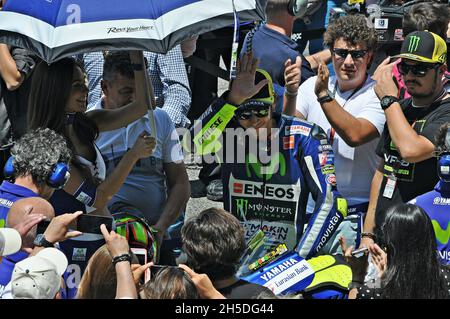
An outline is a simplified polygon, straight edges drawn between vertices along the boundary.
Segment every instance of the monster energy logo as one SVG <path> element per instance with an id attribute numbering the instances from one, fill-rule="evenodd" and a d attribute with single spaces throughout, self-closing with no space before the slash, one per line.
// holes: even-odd
<path id="1" fill-rule="evenodd" d="M 411 36 L 410 39 L 408 49 L 409 52 L 412 52 L 417 51 L 420 40 L 421 40 L 420 37 L 416 36 Z"/>
<path id="2" fill-rule="evenodd" d="M 265 174 L 267 180 L 270 180 L 274 174 L 279 172 L 280 176 L 285 176 L 286 172 L 286 162 L 283 154 L 278 152 L 278 157 L 275 153 L 268 165 L 263 165 L 257 160 L 256 156 L 252 154 L 248 154 L 246 157 L 246 174 L 248 178 L 252 177 L 251 173 L 250 168 L 252 168 L 256 176 L 261 180 Z"/>
<path id="3" fill-rule="evenodd" d="M 244 221 L 245 219 L 247 214 L 248 208 L 248 200 L 244 199 L 236 199 L 236 205 L 237 213 Z"/>

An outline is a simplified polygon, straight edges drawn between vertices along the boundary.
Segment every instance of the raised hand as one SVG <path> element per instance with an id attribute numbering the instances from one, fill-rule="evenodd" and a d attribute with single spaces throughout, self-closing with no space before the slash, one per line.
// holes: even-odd
<path id="1" fill-rule="evenodd" d="M 130 151 L 132 151 L 138 159 L 148 157 L 152 155 L 156 145 L 156 139 L 145 132 L 142 132 L 138 138 Z"/>
<path id="2" fill-rule="evenodd" d="M 128 240 L 124 237 L 118 234 L 114 231 L 109 232 L 104 224 L 100 225 L 100 229 L 102 233 L 105 240 L 107 249 L 110 254 L 112 258 L 125 254 L 129 254 L 129 247 Z"/>
<path id="3" fill-rule="evenodd" d="M 315 85 L 315 87 L 314 91 L 317 97 L 321 97 L 327 94 L 328 88 L 329 76 L 329 72 L 328 68 L 324 62 L 322 60 L 318 59 L 317 61 L 319 66 L 318 67 L 318 73 Z"/>
<path id="4" fill-rule="evenodd" d="M 225 297 L 218 291 L 216 289 L 213 285 L 209 277 L 205 274 L 198 274 L 190 268 L 184 264 L 180 264 L 179 267 L 183 269 L 189 276 L 195 285 L 199 294 L 202 299 L 225 299 Z"/>
<path id="5" fill-rule="evenodd" d="M 372 257 L 372 261 L 375 266 L 376 267 L 379 278 L 381 278 L 385 271 L 387 267 L 387 254 L 376 244 L 372 244 L 368 247 Z"/>
<path id="6" fill-rule="evenodd" d="M 294 64 L 292 64 L 291 59 L 288 59 L 285 63 L 285 70 L 284 74 L 285 82 L 285 89 L 289 95 L 293 95 L 297 94 L 298 89 L 300 85 L 301 77 L 301 65 L 302 61 L 300 56 L 298 56 Z"/>
<path id="7" fill-rule="evenodd" d="M 233 105 L 239 105 L 256 94 L 268 83 L 267 79 L 261 81 L 255 85 L 255 77 L 257 66 L 260 61 L 253 59 L 253 55 L 251 52 L 243 55 L 242 59 L 237 62 L 237 73 L 236 77 L 233 81 L 231 86 L 231 90 L 228 97 L 228 102 Z"/>
<path id="8" fill-rule="evenodd" d="M 78 231 L 73 231 L 69 232 L 69 225 L 73 223 L 79 216 L 83 214 L 83 212 L 79 211 L 74 213 L 69 213 L 57 216 L 53 218 L 44 233 L 44 236 L 49 243 L 54 243 L 66 240 L 67 239 L 75 237 L 82 235 L 82 233 Z"/>
<path id="9" fill-rule="evenodd" d="M 392 72 L 395 62 L 389 63 L 391 57 L 388 57 L 378 66 L 373 76 L 373 78 L 376 82 L 374 89 L 377 96 L 380 100 L 386 96 L 398 96 L 398 88 L 393 78 L 393 72 Z"/>

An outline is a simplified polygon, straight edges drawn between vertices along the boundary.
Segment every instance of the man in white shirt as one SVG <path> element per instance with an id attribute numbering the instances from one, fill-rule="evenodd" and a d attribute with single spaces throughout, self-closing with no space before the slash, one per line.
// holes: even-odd
<path id="1" fill-rule="evenodd" d="M 183 161 L 183 155 L 176 130 L 169 116 L 164 110 L 157 108 L 153 111 L 157 134 L 156 148 L 151 156 L 138 161 L 120 189 L 113 197 L 108 206 L 111 212 L 126 212 L 142 214 L 157 231 L 157 243 L 160 245 L 167 230 L 181 215 L 190 196 L 190 188 L 188 176 Z M 111 109 L 122 107 L 134 99 L 134 92 L 133 67 L 126 52 L 115 52 L 106 54 L 101 85 L 104 95 L 92 109 L 104 108 Z M 96 142 L 105 160 L 107 175 L 119 163 L 123 155 L 143 132 L 151 133 L 150 121 L 147 115 L 123 128 L 101 133 Z"/>
<path id="2" fill-rule="evenodd" d="M 375 152 L 379 137 L 383 130 L 385 118 L 378 99 L 374 91 L 375 83 L 367 73 L 368 67 L 371 63 L 376 42 L 376 36 L 373 30 L 367 26 L 365 17 L 361 15 L 349 15 L 339 19 L 334 23 L 330 25 L 324 36 L 325 43 L 332 52 L 332 59 L 335 76 L 329 77 L 329 71 L 324 63 L 320 63 L 318 76 L 309 79 L 300 86 L 297 101 L 297 116 L 317 124 L 323 128 L 327 133 L 335 155 L 336 177 L 342 196 L 347 199 L 349 206 L 349 215 L 336 232 L 336 237 L 343 235 L 349 245 L 359 245 L 363 214 L 366 213 L 370 195 L 371 180 L 379 162 Z M 333 238 L 323 249 L 327 252 L 334 252 L 340 249 L 338 238 Z"/>

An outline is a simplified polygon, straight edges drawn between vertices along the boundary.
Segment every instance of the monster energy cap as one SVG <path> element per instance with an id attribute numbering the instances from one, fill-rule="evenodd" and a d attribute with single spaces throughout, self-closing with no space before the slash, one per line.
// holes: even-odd
<path id="1" fill-rule="evenodd" d="M 409 34 L 403 42 L 400 54 L 393 57 L 398 57 L 426 63 L 439 63 L 443 64 L 446 63 L 447 46 L 445 41 L 441 37 L 434 33 L 427 31 L 417 31 Z"/>

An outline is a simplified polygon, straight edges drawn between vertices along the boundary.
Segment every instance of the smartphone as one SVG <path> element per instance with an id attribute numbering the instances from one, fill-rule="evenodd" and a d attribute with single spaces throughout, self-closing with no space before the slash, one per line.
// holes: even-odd
<path id="1" fill-rule="evenodd" d="M 113 217 L 102 216 L 87 214 L 83 214 L 78 217 L 77 222 L 77 230 L 84 233 L 101 234 L 100 225 L 104 223 L 109 233 L 112 229 Z"/>
<path id="2" fill-rule="evenodd" d="M 38 223 L 37 228 L 36 234 L 44 234 L 45 231 L 50 223 L 50 220 L 42 220 L 42 221 Z"/>
<path id="3" fill-rule="evenodd" d="M 359 258 L 363 256 L 364 256 L 364 255 L 368 250 L 368 248 L 366 247 L 364 247 L 353 251 L 351 254 L 353 257 Z"/>
<path id="4" fill-rule="evenodd" d="M 130 248 L 131 252 L 137 257 L 140 265 L 144 265 L 148 263 L 147 258 L 148 255 L 146 249 L 140 248 Z M 147 269 L 144 274 L 144 278 L 143 279 L 142 276 L 140 280 L 142 284 L 146 283 L 151 278 L 150 275 L 150 271 L 151 270 Z"/>

